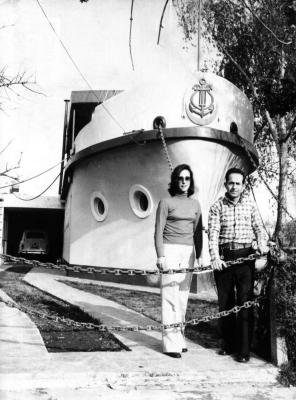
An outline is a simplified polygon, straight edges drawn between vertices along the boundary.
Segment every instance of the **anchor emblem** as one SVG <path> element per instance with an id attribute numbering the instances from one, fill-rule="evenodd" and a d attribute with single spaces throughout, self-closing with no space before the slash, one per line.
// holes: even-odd
<path id="1" fill-rule="evenodd" d="M 211 93 L 213 89 L 211 84 L 207 83 L 206 79 L 203 78 L 199 80 L 199 83 L 194 85 L 191 89 L 187 99 L 186 109 L 187 115 L 192 122 L 199 125 L 205 125 L 210 123 L 216 116 L 216 111 L 217 111 L 213 94 Z"/>
<path id="2" fill-rule="evenodd" d="M 193 89 L 194 93 L 191 95 L 190 99 L 189 110 L 193 113 L 197 114 L 198 115 L 202 118 L 207 115 L 213 112 L 214 110 L 214 98 L 212 94 L 209 92 L 212 90 L 212 86 L 208 84 L 204 78 L 202 78 L 199 82 L 199 84 L 194 85 L 192 89 Z M 207 103 L 207 93 L 210 97 L 210 103 L 208 106 Z M 196 101 L 196 97 L 198 97 L 198 104 Z"/>

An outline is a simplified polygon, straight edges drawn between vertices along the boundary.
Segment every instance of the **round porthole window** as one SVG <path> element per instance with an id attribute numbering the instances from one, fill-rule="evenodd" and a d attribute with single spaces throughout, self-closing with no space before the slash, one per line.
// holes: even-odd
<path id="1" fill-rule="evenodd" d="M 150 193 L 144 186 L 138 184 L 134 184 L 130 189 L 129 193 L 129 197 L 130 205 L 132 209 L 136 216 L 140 218 L 144 218 L 148 217 L 151 213 L 153 209 L 153 201 L 152 197 Z"/>
<path id="2" fill-rule="evenodd" d="M 107 201 L 104 196 L 100 193 L 98 192 L 94 192 L 91 197 L 91 210 L 94 217 L 98 222 L 104 221 L 107 216 L 108 212 L 108 205 Z"/>

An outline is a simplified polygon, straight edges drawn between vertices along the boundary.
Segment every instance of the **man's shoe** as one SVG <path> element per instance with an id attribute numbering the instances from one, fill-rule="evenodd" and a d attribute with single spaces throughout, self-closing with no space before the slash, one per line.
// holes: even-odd
<path id="1" fill-rule="evenodd" d="M 181 354 L 177 352 L 165 352 L 164 354 L 174 358 L 181 358 Z"/>
<path id="2" fill-rule="evenodd" d="M 250 359 L 250 356 L 249 355 L 245 356 L 239 355 L 236 360 L 237 362 L 244 363 L 248 363 Z"/>
<path id="3" fill-rule="evenodd" d="M 184 353 L 188 352 L 188 349 L 187 348 L 183 348 L 182 351 L 182 353 Z"/>

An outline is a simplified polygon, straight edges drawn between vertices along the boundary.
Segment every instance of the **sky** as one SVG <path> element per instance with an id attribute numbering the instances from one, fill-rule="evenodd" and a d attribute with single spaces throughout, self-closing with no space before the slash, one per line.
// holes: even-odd
<path id="1" fill-rule="evenodd" d="M 143 77 L 157 72 L 160 65 L 170 65 L 176 52 L 182 52 L 184 58 L 179 62 L 195 67 L 195 54 L 191 51 L 184 52 L 181 32 L 176 29 L 176 18 L 170 7 L 166 10 L 160 45 L 157 46 L 158 29 L 164 1 L 146 0 L 139 0 L 135 2 L 133 14 L 132 49 L 135 69 L 132 68 L 129 50 L 129 37 L 131 0 L 91 0 L 87 3 L 82 3 L 78 0 L 0 0 L 0 41 L 1 47 L 0 66 L 5 66 L 7 76 L 13 76 L 18 73 L 24 73 L 28 80 L 37 83 L 29 85 L 30 89 L 42 93 L 38 94 L 22 88 L 14 88 L 16 93 L 0 91 L 3 110 L 0 114 L 0 150 L 12 141 L 7 149 L 1 156 L 1 168 L 7 161 L 10 166 L 16 165 L 21 156 L 19 175 L 22 180 L 33 176 L 59 163 L 61 159 L 64 111 L 64 100 L 69 98 L 73 90 L 125 89 L 139 82 Z M 36 195 L 48 186 L 59 173 L 59 166 L 39 178 L 21 185 L 20 192 Z M 57 195 L 57 182 L 45 193 L 49 195 Z M 44 15 L 39 5 L 40 3 L 48 19 Z"/>

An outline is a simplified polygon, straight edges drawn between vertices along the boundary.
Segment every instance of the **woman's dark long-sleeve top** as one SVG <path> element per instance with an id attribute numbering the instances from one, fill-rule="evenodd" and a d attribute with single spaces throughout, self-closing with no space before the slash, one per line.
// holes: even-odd
<path id="1" fill-rule="evenodd" d="M 185 194 L 183 195 L 176 195 L 172 197 L 163 199 L 159 203 L 156 214 L 155 237 L 155 245 L 157 256 L 160 257 L 164 256 L 164 251 L 163 244 L 177 244 L 194 245 L 196 254 L 196 259 L 200 257 L 202 249 L 202 218 L 200 205 L 198 200 L 192 199 Z"/>

